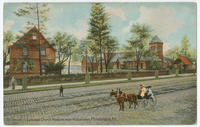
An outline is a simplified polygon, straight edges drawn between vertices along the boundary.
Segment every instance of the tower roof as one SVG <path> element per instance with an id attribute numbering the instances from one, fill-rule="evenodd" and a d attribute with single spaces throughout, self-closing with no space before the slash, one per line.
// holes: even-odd
<path id="1" fill-rule="evenodd" d="M 160 39 L 157 35 L 156 35 L 152 38 L 151 43 L 156 42 L 162 42 Z"/>

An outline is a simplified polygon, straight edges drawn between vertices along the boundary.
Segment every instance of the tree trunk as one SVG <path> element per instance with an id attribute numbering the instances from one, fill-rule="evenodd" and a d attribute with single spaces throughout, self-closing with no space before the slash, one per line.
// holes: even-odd
<path id="1" fill-rule="evenodd" d="M 40 39 L 40 34 L 38 37 L 39 51 L 39 63 L 40 71 L 40 75 L 42 75 L 41 61 L 41 52 Z M 39 33 L 40 31 L 40 25 L 39 20 L 40 22 L 39 15 L 38 3 L 36 4 L 37 6 L 37 14 L 38 28 Z"/>
<path id="2" fill-rule="evenodd" d="M 69 59 L 68 68 L 68 74 L 70 74 L 70 66 L 71 58 Z"/>
<path id="3" fill-rule="evenodd" d="M 106 72 L 108 72 L 108 64 L 106 64 Z"/>
<path id="4" fill-rule="evenodd" d="M 61 67 L 59 70 L 59 75 L 63 74 L 62 73 Z"/>
<path id="5" fill-rule="evenodd" d="M 102 58 L 102 54 L 101 52 L 100 61 L 100 71 L 102 74 L 103 71 L 103 67 Z"/>
<path id="6" fill-rule="evenodd" d="M 71 57 L 71 49 L 70 51 L 70 55 L 68 65 L 68 74 L 70 74 L 70 69 Z"/>
<path id="7" fill-rule="evenodd" d="M 59 41 L 59 52 L 58 50 L 59 63 L 61 62 L 61 57 L 60 59 L 61 55 L 60 53 L 61 47 L 61 45 Z M 63 74 L 62 73 L 62 71 L 60 67 L 59 69 L 59 75 Z"/>
<path id="8" fill-rule="evenodd" d="M 6 61 L 7 57 L 6 53 L 3 53 L 3 58 L 4 56 L 3 61 L 3 75 L 4 77 L 6 73 L 5 72 Z"/>
<path id="9" fill-rule="evenodd" d="M 99 67 L 99 60 L 98 62 L 97 57 L 94 58 L 96 58 L 96 62 L 97 66 L 96 65 L 97 75 L 99 73 L 99 69 L 98 71 Z"/>
<path id="10" fill-rule="evenodd" d="M 102 59 L 102 48 L 101 39 L 101 35 L 100 37 L 100 70 L 102 74 L 103 70 Z"/>
<path id="11" fill-rule="evenodd" d="M 92 75 L 94 71 L 94 62 L 91 63 Z"/>
<path id="12" fill-rule="evenodd" d="M 137 73 L 139 70 L 139 61 L 137 59 Z"/>
<path id="13" fill-rule="evenodd" d="M 108 62 L 106 57 L 104 53 L 104 60 L 106 72 L 107 72 L 107 70 Z"/>
<path id="14" fill-rule="evenodd" d="M 88 71 L 88 67 L 87 58 L 87 54 L 86 56 L 86 66 L 85 70 L 86 68 L 85 72 L 87 73 Z"/>

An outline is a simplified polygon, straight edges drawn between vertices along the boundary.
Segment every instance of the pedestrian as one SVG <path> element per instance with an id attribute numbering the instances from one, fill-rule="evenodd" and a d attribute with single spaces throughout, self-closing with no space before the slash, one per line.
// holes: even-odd
<path id="1" fill-rule="evenodd" d="M 63 96 L 63 88 L 61 84 L 60 89 L 60 96 Z"/>
<path id="2" fill-rule="evenodd" d="M 15 83 L 16 81 L 14 77 L 13 76 L 11 80 L 11 84 L 13 91 L 15 88 Z"/>

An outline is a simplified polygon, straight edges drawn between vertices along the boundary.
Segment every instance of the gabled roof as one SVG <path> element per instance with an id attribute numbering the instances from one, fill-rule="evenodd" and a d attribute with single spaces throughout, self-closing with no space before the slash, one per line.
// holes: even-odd
<path id="1" fill-rule="evenodd" d="M 21 39 L 26 38 L 24 37 L 32 31 L 36 31 L 38 34 L 39 32 L 39 34 L 42 38 L 43 40 L 44 38 L 45 42 L 48 42 L 46 43 L 50 46 L 50 43 L 49 42 L 43 35 L 36 27 L 35 25 L 34 27 L 27 32 L 15 42 L 18 43 Z M 54 51 L 56 49 L 53 47 L 51 47 Z M 10 47 L 12 46 L 14 45 L 10 45 Z"/>
<path id="2" fill-rule="evenodd" d="M 176 60 L 177 62 L 177 60 L 181 60 L 184 64 L 185 65 L 192 65 L 192 62 L 186 57 L 179 56 Z"/>
<path id="3" fill-rule="evenodd" d="M 151 43 L 158 42 L 162 42 L 158 36 L 156 35 L 152 38 Z"/>

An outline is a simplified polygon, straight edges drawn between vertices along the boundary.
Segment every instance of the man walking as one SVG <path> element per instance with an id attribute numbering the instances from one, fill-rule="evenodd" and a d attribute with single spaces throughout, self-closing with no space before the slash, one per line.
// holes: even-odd
<path id="1" fill-rule="evenodd" d="M 15 88 L 15 81 L 16 81 L 14 77 L 13 76 L 11 80 L 11 84 L 13 91 Z"/>
<path id="2" fill-rule="evenodd" d="M 60 89 L 60 96 L 63 96 L 63 88 L 61 84 Z"/>

